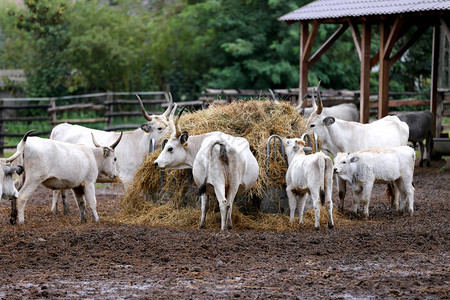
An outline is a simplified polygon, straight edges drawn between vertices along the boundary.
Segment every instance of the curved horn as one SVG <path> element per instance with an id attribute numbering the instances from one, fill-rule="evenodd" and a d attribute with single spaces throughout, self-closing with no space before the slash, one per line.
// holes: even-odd
<path id="1" fill-rule="evenodd" d="M 316 94 L 317 92 L 318 103 L 317 110 L 317 114 L 321 114 L 323 110 L 323 104 L 320 96 L 320 92 L 319 88 L 320 88 L 321 81 L 319 79 L 319 82 L 315 90 Z"/>
<path id="2" fill-rule="evenodd" d="M 21 142 L 19 143 L 20 147 L 13 155 L 6 159 L 6 162 L 11 162 L 18 158 L 23 152 L 25 149 L 27 137 L 33 132 L 37 131 L 33 129 L 26 132 L 23 137 Z"/>
<path id="3" fill-rule="evenodd" d="M 169 91 L 169 105 L 165 112 L 161 115 L 164 116 L 167 120 L 167 118 L 169 115 L 169 114 L 171 111 L 173 103 L 173 99 L 171 94 Z"/>
<path id="4" fill-rule="evenodd" d="M 186 107 L 187 106 L 182 106 L 184 107 L 180 110 L 174 123 L 176 130 L 175 138 L 176 137 L 180 137 L 182 132 L 179 124 L 179 120 L 181 116 L 181 115 L 185 109 Z"/>
<path id="5" fill-rule="evenodd" d="M 141 99 L 137 93 L 136 96 L 138 98 L 140 106 L 140 109 L 143 117 L 150 122 L 151 120 L 152 122 L 152 117 L 149 115 L 148 114 L 145 109 Z"/>
<path id="6" fill-rule="evenodd" d="M 172 134 L 175 134 L 176 130 L 176 128 L 174 122 L 174 114 L 177 108 L 177 103 L 174 103 L 174 106 L 170 113 L 169 118 L 169 128 Z"/>
<path id="7" fill-rule="evenodd" d="M 96 141 L 92 132 L 91 131 L 92 140 L 95 147 L 101 147 Z"/>
<path id="8" fill-rule="evenodd" d="M 111 145 L 110 148 L 115 149 L 115 148 L 119 143 L 120 142 L 123 135 L 123 132 L 121 132 L 119 137 L 118 140 Z"/>

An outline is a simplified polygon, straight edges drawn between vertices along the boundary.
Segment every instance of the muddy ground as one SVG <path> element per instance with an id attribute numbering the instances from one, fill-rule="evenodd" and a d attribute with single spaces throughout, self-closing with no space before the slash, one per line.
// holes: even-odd
<path id="1" fill-rule="evenodd" d="M 400 215 L 391 211 L 385 199 L 383 186 L 376 186 L 372 198 L 369 221 L 345 213 L 345 226 L 336 221 L 336 227 L 330 231 L 324 223 L 317 232 L 313 227 L 305 226 L 287 233 L 242 231 L 235 229 L 221 234 L 216 227 L 200 230 L 118 224 L 113 217 L 119 212 L 118 197 L 107 189 L 98 190 L 98 208 L 101 221 L 96 225 L 90 217 L 87 224 L 80 224 L 75 204 L 71 203 L 71 216 L 53 215 L 50 211 L 51 191 L 39 187 L 28 203 L 25 213 L 26 225 L 14 226 L 9 224 L 9 204 L 0 204 L 0 299 L 69 298 L 92 298 L 101 299 L 137 298 L 186 299 L 272 298 L 305 299 L 318 298 L 373 299 L 450 299 L 449 215 L 450 211 L 450 173 L 438 174 L 443 162 L 433 162 L 432 169 L 416 168 L 415 181 L 415 215 L 411 217 Z M 351 199 L 347 198 L 346 211 L 350 210 Z"/>

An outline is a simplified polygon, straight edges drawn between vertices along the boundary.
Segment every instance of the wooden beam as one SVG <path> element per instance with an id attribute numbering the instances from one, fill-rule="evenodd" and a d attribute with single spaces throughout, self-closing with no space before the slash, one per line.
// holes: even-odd
<path id="1" fill-rule="evenodd" d="M 448 20 L 444 20 L 441 16 L 440 21 L 440 22 L 445 33 L 449 42 L 450 42 L 450 28 L 449 30 L 450 25 L 446 22 L 448 22 Z"/>
<path id="2" fill-rule="evenodd" d="M 438 70 L 439 62 L 438 64 L 439 59 L 440 37 L 440 28 L 439 24 L 435 24 L 433 28 L 432 56 L 431 80 L 430 103 L 430 109 L 434 116 L 433 136 L 436 136 L 436 126 L 437 100 L 438 95 L 437 92 Z"/>
<path id="3" fill-rule="evenodd" d="M 303 60 L 304 51 L 305 51 L 309 33 L 309 22 L 301 22 L 301 28 L 300 33 L 301 31 L 300 42 L 300 55 L 299 78 L 299 94 L 297 102 L 297 106 L 303 98 L 307 93 L 308 83 L 308 61 Z M 306 102 L 303 100 L 302 107 L 306 107 Z"/>
<path id="4" fill-rule="evenodd" d="M 379 50 L 372 58 L 370 62 L 370 66 L 371 68 L 375 66 L 379 61 L 380 53 L 380 52 Z"/>
<path id="5" fill-rule="evenodd" d="M 361 37 L 358 29 L 357 24 L 354 23 L 350 21 L 348 22 L 350 27 L 350 28 L 354 42 L 358 55 L 361 62 Z"/>
<path id="6" fill-rule="evenodd" d="M 380 119 L 388 114 L 389 106 L 389 74 L 390 66 L 389 55 L 386 55 L 387 46 L 389 31 L 389 24 L 385 21 L 381 21 L 380 26 L 380 32 L 379 53 L 380 59 L 379 78 L 378 111 L 378 118 Z"/>
<path id="7" fill-rule="evenodd" d="M 393 25 L 386 43 L 386 47 L 384 51 L 383 50 L 385 58 L 389 58 L 390 55 L 394 46 L 398 39 L 401 29 L 403 23 L 403 19 L 401 16 L 397 16 L 395 20 Z M 381 22 L 384 23 L 386 22 Z"/>
<path id="8" fill-rule="evenodd" d="M 394 64 L 397 60 L 401 58 L 406 51 L 418 40 L 429 27 L 429 25 L 428 24 L 420 26 L 410 39 L 391 57 L 391 64 Z"/>
<path id="9" fill-rule="evenodd" d="M 370 65 L 371 55 L 370 51 L 371 37 L 371 25 L 364 21 L 362 24 L 361 53 L 361 70 L 360 87 L 361 91 L 360 100 L 360 119 L 361 123 L 368 123 L 369 119 L 369 110 L 370 88 Z"/>
<path id="10" fill-rule="evenodd" d="M 309 60 L 309 66 L 312 66 L 323 54 L 325 52 L 330 48 L 333 44 L 347 29 L 349 25 L 347 24 L 342 24 L 330 37 L 311 57 Z"/>
<path id="11" fill-rule="evenodd" d="M 306 43 L 304 50 L 303 48 L 302 59 L 303 61 L 307 61 L 309 60 L 309 56 L 311 52 L 315 39 L 317 35 L 318 30 L 320 26 L 320 24 L 316 21 L 312 23 L 312 27 L 311 31 L 308 36 Z"/>

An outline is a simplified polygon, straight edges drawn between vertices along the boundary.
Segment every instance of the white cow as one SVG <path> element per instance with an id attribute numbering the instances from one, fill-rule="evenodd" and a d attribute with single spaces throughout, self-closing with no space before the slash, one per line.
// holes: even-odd
<path id="1" fill-rule="evenodd" d="M 21 146 L 17 148 L 16 152 L 8 158 L 0 158 L 0 167 L 3 169 L 0 172 L 0 194 L 1 198 L 0 200 L 11 201 L 11 217 L 10 221 L 12 224 L 17 215 L 16 202 L 18 192 L 14 184 L 14 180 L 13 176 L 15 172 L 18 175 L 22 174 L 24 170 L 23 166 L 17 165 L 12 166 L 11 163 L 15 160 L 21 156 L 25 148 L 26 142 L 28 135 L 35 130 L 29 130 L 23 137 L 21 142 Z"/>
<path id="2" fill-rule="evenodd" d="M 118 178 L 121 182 L 126 184 L 132 181 L 136 172 L 142 164 L 145 158 L 145 155 L 151 151 L 150 146 L 153 140 L 156 145 L 160 145 L 164 137 L 169 134 L 168 117 L 170 111 L 172 107 L 172 101 L 167 109 L 162 115 L 149 115 L 146 111 L 140 97 L 136 95 L 139 101 L 142 115 L 148 122 L 142 125 L 136 130 L 123 133 L 122 141 L 115 150 L 118 160 L 117 164 Z M 49 139 L 76 144 L 92 145 L 91 132 L 95 135 L 98 142 L 103 145 L 107 145 L 112 143 L 118 138 L 121 133 L 115 132 L 110 132 L 92 129 L 81 126 L 64 123 L 56 126 L 52 131 Z M 63 199 L 64 213 L 68 214 L 68 208 L 64 191 L 53 191 L 52 212 L 57 213 L 57 201 L 60 193 Z"/>
<path id="3" fill-rule="evenodd" d="M 321 203 L 326 205 L 328 213 L 328 227 L 333 229 L 334 225 L 332 213 L 333 205 L 331 197 L 332 191 L 332 185 L 333 169 L 331 159 L 322 152 L 318 152 L 314 154 L 306 155 L 304 149 L 305 144 L 303 139 L 283 139 L 283 143 L 289 166 L 286 175 L 286 190 L 289 201 L 290 213 L 290 222 L 294 222 L 295 209 L 298 208 L 299 216 L 299 223 L 301 224 L 303 220 L 303 213 L 308 193 L 312 199 L 313 205 L 315 212 L 315 228 L 319 230 L 320 220 L 320 215 Z M 298 197 L 302 197 L 300 202 Z"/>
<path id="4" fill-rule="evenodd" d="M 407 199 L 408 203 L 407 211 L 412 216 L 413 212 L 414 194 L 413 180 L 414 166 L 416 155 L 415 151 L 409 146 L 399 146 L 397 147 L 388 147 L 376 149 L 360 151 L 352 153 L 338 153 L 334 162 L 334 172 L 343 179 L 349 182 L 352 188 L 355 200 L 354 207 L 354 212 L 358 213 L 360 209 L 360 201 L 362 201 L 363 207 L 363 213 L 366 218 L 369 216 L 369 202 L 374 182 L 385 183 L 393 183 L 395 192 L 394 208 L 404 210 Z"/>
<path id="5" fill-rule="evenodd" d="M 306 130 L 316 133 L 319 139 L 322 143 L 322 149 L 328 151 L 331 155 L 336 156 L 338 152 L 349 152 L 393 146 L 400 146 L 407 145 L 409 133 L 408 125 L 397 117 L 393 116 L 387 116 L 381 119 L 368 124 L 364 124 L 345 121 L 329 116 L 323 114 L 323 105 L 320 99 L 320 93 L 317 93 L 319 103 L 316 107 L 316 111 L 312 112 L 306 124 Z M 343 211 L 346 188 L 345 181 L 337 178 L 337 183 L 340 201 L 339 207 Z"/>
<path id="6" fill-rule="evenodd" d="M 343 103 L 334 106 L 328 107 L 323 107 L 323 114 L 327 116 L 331 116 L 337 119 L 340 119 L 346 121 L 350 121 L 359 122 L 359 113 L 358 109 L 355 104 L 351 103 Z M 317 107 L 316 103 L 313 100 L 313 107 L 302 108 L 300 105 L 296 107 L 297 111 L 302 112 L 305 117 L 309 117 L 313 111 L 316 111 Z"/>
<path id="7" fill-rule="evenodd" d="M 214 132 L 190 137 L 186 131 L 182 133 L 178 123 L 181 112 L 174 123 L 172 115 L 170 123 L 173 133 L 159 156 L 155 161 L 154 165 L 161 168 L 176 169 L 192 168 L 194 181 L 199 188 L 199 193 L 201 197 L 201 216 L 200 227 L 204 229 L 208 196 L 216 196 L 219 203 L 221 218 L 221 230 L 223 231 L 232 227 L 232 207 L 235 196 L 249 190 L 257 180 L 259 172 L 259 167 L 255 158 L 250 150 L 248 141 L 241 137 L 235 137 L 219 132 Z"/>
<path id="8" fill-rule="evenodd" d="M 96 209 L 95 183 L 97 180 L 112 181 L 117 177 L 116 161 L 117 159 L 114 149 L 120 142 L 122 135 L 110 146 L 103 147 L 97 144 L 92 134 L 91 137 L 95 147 L 80 144 L 76 145 L 58 141 L 36 137 L 29 138 L 26 144 L 23 152 L 24 182 L 18 194 L 17 203 L 18 219 L 18 223 L 24 223 L 24 210 L 27 201 L 37 187 L 41 184 L 46 187 L 53 190 L 72 189 L 76 197 L 82 222 L 86 222 L 85 215 L 85 203 L 83 196 L 85 197 L 92 211 L 95 221 L 98 222 L 99 218 Z M 22 148 L 24 141 L 18 144 L 18 149 Z"/>

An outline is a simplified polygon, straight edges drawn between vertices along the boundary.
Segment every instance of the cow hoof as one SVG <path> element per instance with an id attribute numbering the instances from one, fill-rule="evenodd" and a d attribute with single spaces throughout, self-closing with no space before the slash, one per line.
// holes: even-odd
<path id="1" fill-rule="evenodd" d="M 202 225 L 199 225 L 199 229 L 205 229 L 205 225 L 204 224 L 200 224 Z"/>
<path id="2" fill-rule="evenodd" d="M 334 224 L 328 224 L 328 228 L 330 229 L 334 228 Z"/>
<path id="3" fill-rule="evenodd" d="M 319 230 L 319 226 L 317 226 L 316 228 L 315 226 L 315 230 Z"/>
<path id="4" fill-rule="evenodd" d="M 10 218 L 10 223 L 11 225 L 15 225 L 16 223 L 16 219 Z"/>

